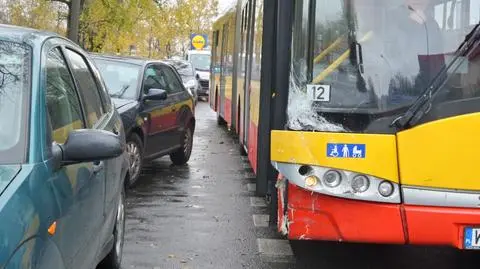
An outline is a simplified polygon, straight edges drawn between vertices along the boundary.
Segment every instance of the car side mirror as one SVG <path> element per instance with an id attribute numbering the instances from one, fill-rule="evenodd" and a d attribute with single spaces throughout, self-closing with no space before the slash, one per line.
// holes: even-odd
<path id="1" fill-rule="evenodd" d="M 153 88 L 149 90 L 145 97 L 145 100 L 163 100 L 167 99 L 167 93 L 166 91 L 162 89 L 157 89 Z"/>
<path id="2" fill-rule="evenodd" d="M 88 129 L 72 130 L 64 144 L 55 144 L 54 147 L 53 152 L 62 165 L 74 164 L 84 162 L 90 162 L 111 159 L 120 156 L 125 151 L 125 145 L 118 136 L 113 133 L 102 130 Z"/>
<path id="3" fill-rule="evenodd" d="M 196 80 L 200 80 L 200 77 L 198 73 L 195 75 Z"/>

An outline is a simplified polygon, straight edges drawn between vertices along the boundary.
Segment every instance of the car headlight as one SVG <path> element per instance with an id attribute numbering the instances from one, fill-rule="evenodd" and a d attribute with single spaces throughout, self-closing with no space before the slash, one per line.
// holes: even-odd
<path id="1" fill-rule="evenodd" d="M 187 88 L 195 88 L 196 84 L 196 81 L 194 80 L 190 80 L 188 81 L 183 85 Z"/>

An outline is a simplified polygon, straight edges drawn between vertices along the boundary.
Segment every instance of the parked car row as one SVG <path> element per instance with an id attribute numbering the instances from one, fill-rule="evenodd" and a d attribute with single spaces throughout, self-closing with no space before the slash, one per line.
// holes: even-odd
<path id="1" fill-rule="evenodd" d="M 143 163 L 168 154 L 172 162 L 177 165 L 185 164 L 189 160 L 192 148 L 193 136 L 195 128 L 194 106 L 194 97 L 184 86 L 178 72 L 170 65 L 163 61 L 125 57 L 98 55 L 91 55 L 102 75 L 111 97 L 122 118 L 127 139 L 127 151 L 130 157 L 130 172 L 129 185 L 134 184 L 138 179 Z"/>
<path id="2" fill-rule="evenodd" d="M 195 128 L 194 97 L 185 87 L 178 72 L 168 62 L 88 54 L 74 43 L 58 35 L 20 27 L 0 25 L 0 132 L 0 259 L 0 268 L 94 268 L 100 265 L 106 268 L 121 268 L 125 220 L 125 189 L 137 181 L 144 162 L 168 154 L 174 164 L 185 164 L 190 158 Z"/>
<path id="3" fill-rule="evenodd" d="M 194 96 L 195 102 L 196 103 L 199 98 L 198 94 L 201 90 L 201 86 L 199 81 L 195 74 L 195 70 L 190 62 L 182 60 L 172 60 L 166 60 L 166 62 L 170 64 L 177 70 L 180 75 L 184 85 L 192 94 Z"/>
<path id="4" fill-rule="evenodd" d="M 180 75 L 186 88 L 191 91 L 195 98 L 195 100 L 208 100 L 209 95 L 210 65 L 210 51 L 200 51 L 197 50 L 193 51 L 188 51 L 187 60 L 180 56 L 174 56 L 170 58 L 167 62 L 171 64 L 175 68 L 176 68 Z"/>

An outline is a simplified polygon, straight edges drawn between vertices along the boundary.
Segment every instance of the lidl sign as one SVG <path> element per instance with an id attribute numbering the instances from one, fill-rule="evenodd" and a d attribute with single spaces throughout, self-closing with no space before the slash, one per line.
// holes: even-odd
<path id="1" fill-rule="evenodd" d="M 190 40 L 191 42 L 191 47 L 192 51 L 194 49 L 200 50 L 203 49 L 207 46 L 208 36 L 205 34 L 191 34 Z"/>

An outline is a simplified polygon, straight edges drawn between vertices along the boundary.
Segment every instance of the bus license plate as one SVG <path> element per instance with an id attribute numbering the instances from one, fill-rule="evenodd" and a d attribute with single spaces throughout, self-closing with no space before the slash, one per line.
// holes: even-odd
<path id="1" fill-rule="evenodd" d="M 480 249 L 480 228 L 476 228 L 466 227 L 464 231 L 464 245 L 465 249 Z"/>

